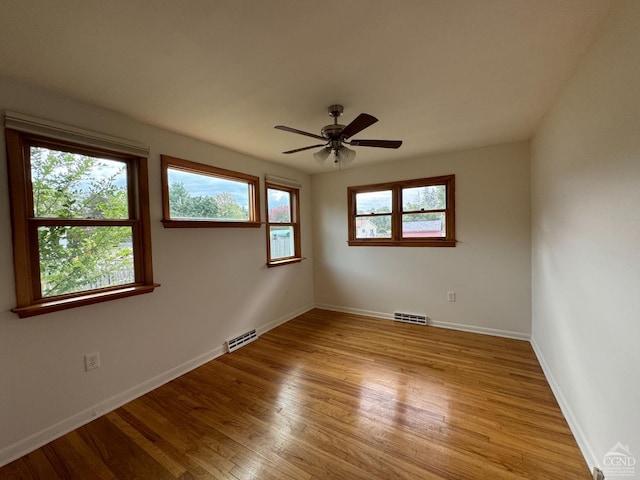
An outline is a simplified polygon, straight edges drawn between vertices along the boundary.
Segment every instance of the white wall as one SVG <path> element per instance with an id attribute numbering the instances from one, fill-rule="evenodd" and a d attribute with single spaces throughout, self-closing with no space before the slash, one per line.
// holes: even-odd
<path id="1" fill-rule="evenodd" d="M 640 461 L 640 173 L 640 2 L 632 0 L 623 3 L 609 20 L 601 37 L 590 51 L 543 122 L 532 143 L 532 224 L 533 344 L 590 466 L 602 465 L 603 456 L 619 441 Z M 640 465 L 636 465 L 636 475 L 640 477 Z"/>
<path id="2" fill-rule="evenodd" d="M 20 320 L 8 310 L 15 306 L 6 167 L 0 168 L 0 455 L 0 465 L 86 421 L 221 353 L 223 340 L 254 327 L 264 330 L 311 307 L 315 301 L 319 306 L 386 316 L 395 311 L 427 314 L 435 324 L 525 338 L 531 333 L 533 345 L 589 464 L 601 465 L 603 455 L 619 441 L 640 457 L 640 294 L 640 86 L 640 1 L 623 2 L 542 124 L 531 144 L 531 191 L 527 141 L 441 154 L 392 164 L 358 168 L 309 177 L 301 173 L 151 127 L 109 112 L 0 78 L 0 111 L 12 110 L 149 144 L 153 256 L 155 280 L 162 284 L 154 293 Z M 262 176 L 267 173 L 298 179 L 302 187 L 302 232 L 304 263 L 269 269 L 265 268 L 264 229 L 162 229 L 159 160 L 162 153 Z M 346 186 L 451 174 L 456 174 L 457 236 L 460 244 L 456 248 L 347 247 Z M 83 355 L 99 350 L 103 367 L 85 374 Z M 447 303 L 446 291 L 457 291 L 457 303 Z M 0 157 L 5 165 L 4 139 L 1 135 Z"/>
<path id="3" fill-rule="evenodd" d="M 435 323 L 477 331 L 528 338 L 530 331 L 530 229 L 529 148 L 528 141 L 442 154 L 406 161 L 338 171 L 312 177 L 313 198 L 315 299 L 318 306 L 339 310 L 388 316 L 395 311 L 425 314 Z M 456 174 L 456 234 L 459 242 L 455 248 L 387 247 L 348 247 L 347 242 L 347 187 L 400 180 L 446 175 Z M 456 303 L 447 303 L 447 291 L 454 291 L 458 294 Z M 367 155 L 363 147 L 357 155 Z"/>
<path id="4" fill-rule="evenodd" d="M 23 319 L 9 311 L 15 304 L 4 135 L 0 150 L 0 328 L 0 465 L 92 418 L 93 412 L 100 414 L 220 354 L 225 340 L 253 328 L 264 330 L 313 306 L 310 182 L 308 175 L 138 123 L 119 115 L 9 81 L 0 79 L 0 111 L 11 110 L 140 142 L 150 145 L 150 191 L 154 279 L 162 285 L 154 293 Z M 266 269 L 265 229 L 164 229 L 161 224 L 160 153 L 265 177 L 267 173 L 295 179 L 302 183 L 301 200 L 302 252 L 309 259 L 297 264 Z M 102 367 L 89 373 L 84 372 L 84 355 L 99 350 Z"/>

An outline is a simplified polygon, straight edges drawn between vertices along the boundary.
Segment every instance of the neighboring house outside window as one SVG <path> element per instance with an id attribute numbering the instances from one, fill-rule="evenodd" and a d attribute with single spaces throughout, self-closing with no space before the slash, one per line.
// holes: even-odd
<path id="1" fill-rule="evenodd" d="M 444 176 L 353 187 L 348 187 L 348 245 L 353 246 L 445 246 L 452 247 L 456 245 L 455 228 L 455 175 Z"/>
<path id="2" fill-rule="evenodd" d="M 437 220 L 423 221 L 403 222 L 403 234 L 404 238 L 409 238 L 432 237 L 437 238 L 441 236 L 442 229 L 442 219 Z"/>
<path id="3" fill-rule="evenodd" d="M 364 238 L 375 238 L 377 233 L 377 226 L 369 220 L 365 218 L 357 219 L 357 228 L 360 232 L 359 237 Z"/>

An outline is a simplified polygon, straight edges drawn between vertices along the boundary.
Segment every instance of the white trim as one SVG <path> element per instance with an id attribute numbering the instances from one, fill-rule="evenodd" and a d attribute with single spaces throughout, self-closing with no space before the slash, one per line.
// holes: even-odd
<path id="1" fill-rule="evenodd" d="M 586 436 L 581 428 L 572 411 L 568 402 L 562 393 L 561 386 L 555 379 L 541 351 L 533 337 L 530 342 L 549 385 L 576 441 L 583 456 L 589 467 L 590 472 L 594 466 L 602 468 L 589 443 Z"/>
<path id="2" fill-rule="evenodd" d="M 328 304 L 316 304 L 316 308 L 344 313 L 348 313 L 381 319 L 391 320 L 395 319 L 394 318 L 393 314 L 384 313 L 382 312 L 372 311 L 341 306 L 332 305 Z"/>
<path id="3" fill-rule="evenodd" d="M 27 133 L 35 134 L 85 145 L 138 156 L 147 157 L 149 154 L 149 146 L 133 141 L 86 130 L 75 127 L 14 112 L 7 111 L 5 114 L 5 127 L 11 129 Z"/>
<path id="4" fill-rule="evenodd" d="M 530 340 L 530 334 L 476 326 L 472 325 L 459 324 L 446 322 L 434 321 L 427 316 L 429 326 L 449 329 L 481 334 L 521 340 Z M 344 313 L 348 313 L 383 319 L 394 320 L 394 315 L 389 313 L 378 312 L 326 304 L 316 304 L 316 308 L 340 312 Z"/>
<path id="5" fill-rule="evenodd" d="M 270 184 L 301 189 L 302 186 L 301 183 L 295 180 L 277 176 L 266 174 L 265 177 L 265 181 Z"/>
<path id="6" fill-rule="evenodd" d="M 302 307 L 279 318 L 271 322 L 256 329 L 259 336 L 293 319 L 298 316 L 311 310 L 316 306 L 311 304 L 306 306 Z"/>
<path id="7" fill-rule="evenodd" d="M 504 330 L 461 324 L 429 320 L 428 325 L 435 327 L 468 332 L 492 336 L 529 341 L 530 339 L 530 334 Z"/>
<path id="8" fill-rule="evenodd" d="M 86 424 L 100 416 L 104 415 L 153 390 L 228 352 L 225 344 L 196 357 L 114 396 L 73 415 L 30 436 L 0 450 L 0 467 L 5 465 Z M 261 334 L 265 333 L 274 328 L 314 308 L 314 305 L 307 305 L 256 329 Z"/>

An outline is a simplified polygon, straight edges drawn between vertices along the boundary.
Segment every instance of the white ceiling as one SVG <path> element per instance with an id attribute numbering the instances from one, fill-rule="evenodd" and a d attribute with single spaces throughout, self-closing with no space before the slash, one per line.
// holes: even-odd
<path id="1" fill-rule="evenodd" d="M 536 126 L 592 42 L 616 0 L 328 0 L 320 1 L 290 0 L 3 0 L 0 5 L 0 75 L 8 76 L 122 113 L 148 124 L 159 126 L 260 158 L 289 165 L 309 173 L 331 170 L 317 165 L 309 151 L 284 156 L 280 152 L 317 143 L 314 139 L 273 129 L 277 123 L 319 134 L 322 126 L 331 122 L 325 107 L 338 102 L 346 108 L 340 123 L 347 124 L 363 111 L 377 117 L 381 121 L 354 137 L 370 139 L 401 139 L 405 142 L 399 150 L 358 147 L 354 167 L 381 161 L 392 161 L 431 153 L 530 138 Z"/>

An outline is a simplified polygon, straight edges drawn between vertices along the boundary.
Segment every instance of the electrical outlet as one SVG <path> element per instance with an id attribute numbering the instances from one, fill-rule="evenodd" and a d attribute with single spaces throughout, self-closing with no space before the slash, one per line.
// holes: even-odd
<path id="1" fill-rule="evenodd" d="M 448 302 L 455 302 L 456 300 L 456 292 L 454 291 L 448 291 L 447 294 L 447 298 Z"/>
<path id="2" fill-rule="evenodd" d="M 85 369 L 87 372 L 100 367 L 100 361 L 99 352 L 95 352 L 90 354 L 85 355 Z"/>
<path id="3" fill-rule="evenodd" d="M 597 467 L 594 467 L 593 470 L 593 479 L 596 480 L 605 480 L 604 472 Z"/>
<path id="4" fill-rule="evenodd" d="M 289 289 L 287 288 L 285 288 L 284 293 L 285 298 L 289 296 Z"/>

